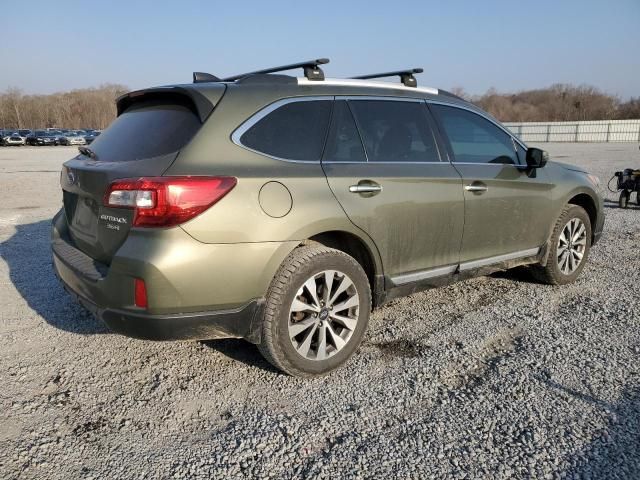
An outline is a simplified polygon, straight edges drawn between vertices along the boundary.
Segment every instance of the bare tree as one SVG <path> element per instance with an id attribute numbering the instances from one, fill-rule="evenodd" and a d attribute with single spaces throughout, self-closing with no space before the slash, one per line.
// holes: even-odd
<path id="1" fill-rule="evenodd" d="M 499 93 L 493 88 L 483 95 L 472 99 L 474 103 L 491 113 L 502 121 L 522 122 L 541 121 L 571 121 L 594 120 L 607 120 L 621 118 L 630 118 L 628 113 L 634 111 L 630 104 L 622 104 L 618 97 L 604 93 L 594 87 L 585 85 L 579 86 L 563 84 L 556 84 L 547 88 L 519 92 L 514 94 Z"/>
<path id="2" fill-rule="evenodd" d="M 91 128 L 102 129 L 107 127 L 116 116 L 115 99 L 127 91 L 125 86 L 113 84 L 106 84 L 96 88 L 81 89 L 48 95 L 23 95 L 18 88 L 10 88 L 4 93 L 0 95 L 0 128 L 47 128 L 51 127 L 66 128 Z"/>
<path id="3" fill-rule="evenodd" d="M 621 119 L 640 118 L 640 98 L 633 98 L 623 103 L 618 97 L 604 93 L 596 88 L 586 85 L 578 86 L 563 84 L 556 84 L 547 88 L 523 91 L 512 94 L 499 92 L 492 87 L 484 95 L 472 97 L 460 86 L 451 89 L 452 93 L 475 103 L 503 121 L 527 122 L 532 121 L 565 121 Z M 115 99 L 127 91 L 126 87 L 116 84 L 106 84 L 96 88 L 81 89 L 47 95 L 24 95 L 20 89 L 13 87 L 0 94 L 0 128 L 93 128 L 104 129 L 112 122 L 116 115 Z"/>

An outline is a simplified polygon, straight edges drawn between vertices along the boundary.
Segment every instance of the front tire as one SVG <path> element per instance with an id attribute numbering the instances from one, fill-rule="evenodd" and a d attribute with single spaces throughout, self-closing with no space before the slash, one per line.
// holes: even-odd
<path id="1" fill-rule="evenodd" d="M 316 244 L 296 248 L 285 260 L 276 274 L 267 293 L 266 306 L 261 329 L 262 339 L 258 347 L 262 354 L 271 364 L 290 375 L 302 377 L 311 377 L 325 374 L 337 368 L 347 361 L 360 345 L 367 327 L 371 309 L 371 294 L 368 279 L 360 264 L 352 257 L 340 251 Z"/>
<path id="2" fill-rule="evenodd" d="M 591 245 L 592 232 L 590 219 L 587 213 L 582 207 L 575 205 L 567 205 L 558 219 L 550 240 L 550 249 L 545 266 L 537 265 L 532 268 L 534 276 L 541 282 L 553 285 L 562 285 L 574 282 L 582 271 L 587 260 Z"/>

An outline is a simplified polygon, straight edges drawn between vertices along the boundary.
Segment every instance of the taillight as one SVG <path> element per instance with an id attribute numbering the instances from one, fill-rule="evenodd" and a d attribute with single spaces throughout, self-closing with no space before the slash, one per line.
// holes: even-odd
<path id="1" fill-rule="evenodd" d="M 233 177 L 185 177 L 145 177 L 134 179 L 123 179 L 112 182 L 107 190 L 104 199 L 104 206 L 115 208 L 130 208 L 135 210 L 134 215 L 133 225 L 140 227 L 169 227 L 181 224 L 193 218 L 206 210 L 217 202 L 236 186 L 237 180 Z"/>

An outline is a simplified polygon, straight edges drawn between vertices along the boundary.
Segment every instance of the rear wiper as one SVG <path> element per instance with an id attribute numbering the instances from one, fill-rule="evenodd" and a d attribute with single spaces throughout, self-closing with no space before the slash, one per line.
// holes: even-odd
<path id="1" fill-rule="evenodd" d="M 89 148 L 85 146 L 79 146 L 78 149 L 80 153 L 91 158 L 96 158 L 96 154 Z"/>

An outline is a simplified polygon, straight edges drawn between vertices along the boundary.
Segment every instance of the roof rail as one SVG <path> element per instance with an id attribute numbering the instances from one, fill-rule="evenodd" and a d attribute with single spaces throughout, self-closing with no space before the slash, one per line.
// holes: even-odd
<path id="1" fill-rule="evenodd" d="M 324 73 L 319 65 L 327 64 L 330 60 L 326 57 L 317 59 L 296 63 L 254 71 L 228 77 L 222 79 L 222 81 L 234 81 L 250 75 L 274 73 L 294 69 L 303 68 L 305 77 L 310 80 L 324 80 Z"/>
<path id="2" fill-rule="evenodd" d="M 417 81 L 414 74 L 423 73 L 424 70 L 421 68 L 414 68 L 410 69 L 374 74 L 355 76 L 349 78 L 356 79 L 371 79 L 389 77 L 396 76 L 400 76 L 401 83 L 408 87 L 417 87 Z"/>

